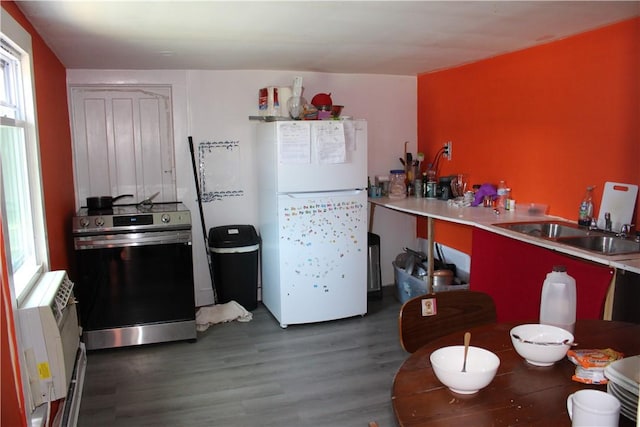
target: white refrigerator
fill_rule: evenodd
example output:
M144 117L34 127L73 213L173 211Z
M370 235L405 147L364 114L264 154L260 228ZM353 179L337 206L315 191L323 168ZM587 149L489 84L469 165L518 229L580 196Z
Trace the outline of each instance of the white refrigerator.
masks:
M258 124L257 153L259 200L259 227L261 238L262 302L284 328L290 325L325 321L367 314L367 129L365 120L326 121L278 121Z

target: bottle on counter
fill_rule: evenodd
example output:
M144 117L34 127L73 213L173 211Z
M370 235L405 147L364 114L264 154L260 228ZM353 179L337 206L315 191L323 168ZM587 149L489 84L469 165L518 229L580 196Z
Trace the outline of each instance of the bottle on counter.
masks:
M540 323L560 327L572 333L574 332L576 317L576 282L574 278L567 274L565 265L558 265L553 267L552 272L548 273L543 283L541 298L540 313Z
M504 198L504 206L505 210L515 210L515 203L511 197L511 188L506 188Z
M426 172L427 176L427 185L425 191L425 197L431 199L435 199L437 196L437 181L436 170L432 169L432 165L430 163Z
M581 226L590 226L591 221L593 217L593 193L594 186L588 186L586 190L585 194L580 204L579 210L578 223Z
M501 180L498 185L497 190L496 208L505 209L506 204L507 192L507 188L506 184L504 180Z
M427 184L428 182L427 173L426 171L422 173L422 184L421 188L422 192L422 197L424 198L428 197L427 190Z

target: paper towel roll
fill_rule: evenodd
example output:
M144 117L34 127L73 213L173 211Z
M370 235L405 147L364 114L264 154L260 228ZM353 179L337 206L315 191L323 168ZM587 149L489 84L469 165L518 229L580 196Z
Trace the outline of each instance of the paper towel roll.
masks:
M277 94L277 88L275 87L268 87L267 89L268 93L267 98L267 116L275 116L276 114L275 108L276 104Z
M287 102L292 95L292 91L291 87L278 87L277 89L279 106L276 109L276 115L285 117L289 117L289 112L287 106Z

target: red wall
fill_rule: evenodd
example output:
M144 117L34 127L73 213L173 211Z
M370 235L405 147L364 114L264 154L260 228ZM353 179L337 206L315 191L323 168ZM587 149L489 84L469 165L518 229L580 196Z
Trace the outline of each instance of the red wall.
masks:
M70 221L75 209L71 140L66 85L66 69L44 42L13 1L3 0L2 7L32 36L33 61L37 110L36 111L38 126L47 233L51 270L69 269L72 246ZM3 307L7 312L3 310L1 326L2 340L2 425L19 426L25 424L21 413L14 403L21 396L15 396L15 385L10 371L5 371L5 367L13 366L9 352L5 350L5 345L13 341L14 332L12 323L7 321L12 316L10 307ZM2 270L2 288L3 298L8 295L6 272Z
M440 175L467 173L472 183L496 183L503 178L512 189L512 196L519 202L541 202L550 205L549 213L577 221L578 206L587 185L596 185L594 197L597 213L605 181L613 181L640 184L640 17L547 44L455 68L425 74L418 76L418 146L430 159L445 141L452 140L452 161L441 161ZM471 254L470 230L466 227L437 223L436 240ZM425 224L420 220L417 232L424 237ZM638 202L636 206L635 225L640 223Z
M16 341L14 332L14 325L11 306L12 300L6 280L7 274L5 249L4 244L0 244L0 274L1 297L0 302L0 378L1 392L0 426L22 426L26 424L26 417L23 409L25 405L21 390L22 386L17 365L17 357L15 357ZM0 243L3 236L3 230L0 226ZM0 220L4 220L0 214Z

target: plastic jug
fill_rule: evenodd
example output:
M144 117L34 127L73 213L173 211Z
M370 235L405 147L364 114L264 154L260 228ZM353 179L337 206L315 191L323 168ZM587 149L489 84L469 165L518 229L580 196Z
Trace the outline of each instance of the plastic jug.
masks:
M556 326L564 329L572 333L574 332L576 317L576 284L575 279L566 273L566 267L561 265L553 266L553 271L547 274L543 284L542 290L540 310L540 323Z

